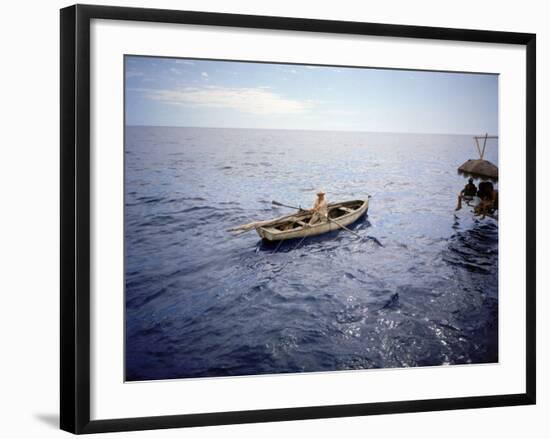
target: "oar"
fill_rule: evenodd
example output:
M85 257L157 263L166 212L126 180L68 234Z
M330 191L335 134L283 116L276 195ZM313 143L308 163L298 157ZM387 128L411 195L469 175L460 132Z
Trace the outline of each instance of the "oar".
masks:
M332 219L327 216L327 219L332 222L339 226L341 228L353 234L359 238L363 238L359 234L355 232L343 225L333 219Z
M292 218L295 214L286 215L281 217L269 220L261 221L257 221L250 223L244 224L237 226L232 227L227 230L231 232L235 232L238 234L253 230L258 227L268 226L275 223L279 222L283 220Z
M300 207L297 207L289 205L284 204L274 200L273 199L272 204L278 206L287 207L293 209L300 210L298 211L302 211L305 210Z
M328 221L335 223L336 225L360 238L363 238L359 234L355 232L331 218L327 216ZM293 206L284 204L274 200L273 199L272 204L278 206L286 207L299 210L303 210L304 209Z

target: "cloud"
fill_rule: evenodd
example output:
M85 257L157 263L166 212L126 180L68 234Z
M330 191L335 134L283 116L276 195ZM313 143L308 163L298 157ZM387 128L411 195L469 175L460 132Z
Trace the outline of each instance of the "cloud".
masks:
M143 77L145 73L136 71L128 70L126 72L126 76L127 78L138 77Z
M201 75L202 77L207 78L208 78L208 73L206 72L202 72Z
M182 60L175 60L176 65L177 64L194 65L195 65L195 63L190 61Z
M313 101L303 101L285 98L263 87L251 88L232 88L212 86L208 87L188 87L177 90L133 89L143 93L150 99L176 105L196 107L230 109L245 113L261 115L290 114L298 114L307 112L313 108L315 104Z
M295 68L285 65L280 65L279 67L278 65L278 70L282 71L281 72L293 74L298 74L298 72Z

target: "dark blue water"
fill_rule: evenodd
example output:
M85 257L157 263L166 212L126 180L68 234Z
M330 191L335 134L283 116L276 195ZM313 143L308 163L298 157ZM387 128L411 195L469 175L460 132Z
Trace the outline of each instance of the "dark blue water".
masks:
M474 218L467 207L455 215L456 196L466 181L455 172L458 166L476 154L471 136L421 135L191 128L127 127L125 151L126 347L126 380L170 379L175 378L483 363L498 361L498 228L495 220ZM262 244L254 231L235 237L226 231L237 224L280 216L290 211L271 206L271 199L302 207L313 204L316 188L324 188L330 201L362 198L372 194L369 215L353 226L361 238L344 231L277 246ZM496 144L488 145L487 157L498 165Z

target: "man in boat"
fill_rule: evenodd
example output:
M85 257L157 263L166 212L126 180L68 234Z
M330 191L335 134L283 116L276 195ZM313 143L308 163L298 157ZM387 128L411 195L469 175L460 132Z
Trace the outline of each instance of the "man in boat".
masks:
M475 197L478 191L476 186L473 182L473 178L469 178L468 182L460 193L458 197L458 202L457 206L455 210L459 211L462 207L462 200L470 201L471 200Z
M326 200L325 194L321 189L317 193L317 198L312 209L308 211L313 214L309 222L309 225L312 225L328 221L328 204Z

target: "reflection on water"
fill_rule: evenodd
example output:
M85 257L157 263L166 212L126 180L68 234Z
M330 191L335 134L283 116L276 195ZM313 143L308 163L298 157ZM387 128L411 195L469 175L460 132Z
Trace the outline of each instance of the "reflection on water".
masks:
M456 167L474 155L471 136L420 135L292 131L128 127L126 141L125 247L126 251L126 373L129 380L236 375L494 362L498 360L498 227L495 220L474 218L466 207L455 215L456 196L466 179L456 174ZM271 200L310 207L317 188L325 188L329 201L363 198L372 194L368 216L350 226L361 238L344 231L278 244L264 244L254 232L234 237L225 230L235 225L290 213L288 209L272 207ZM487 151L487 158L498 165L496 147Z

